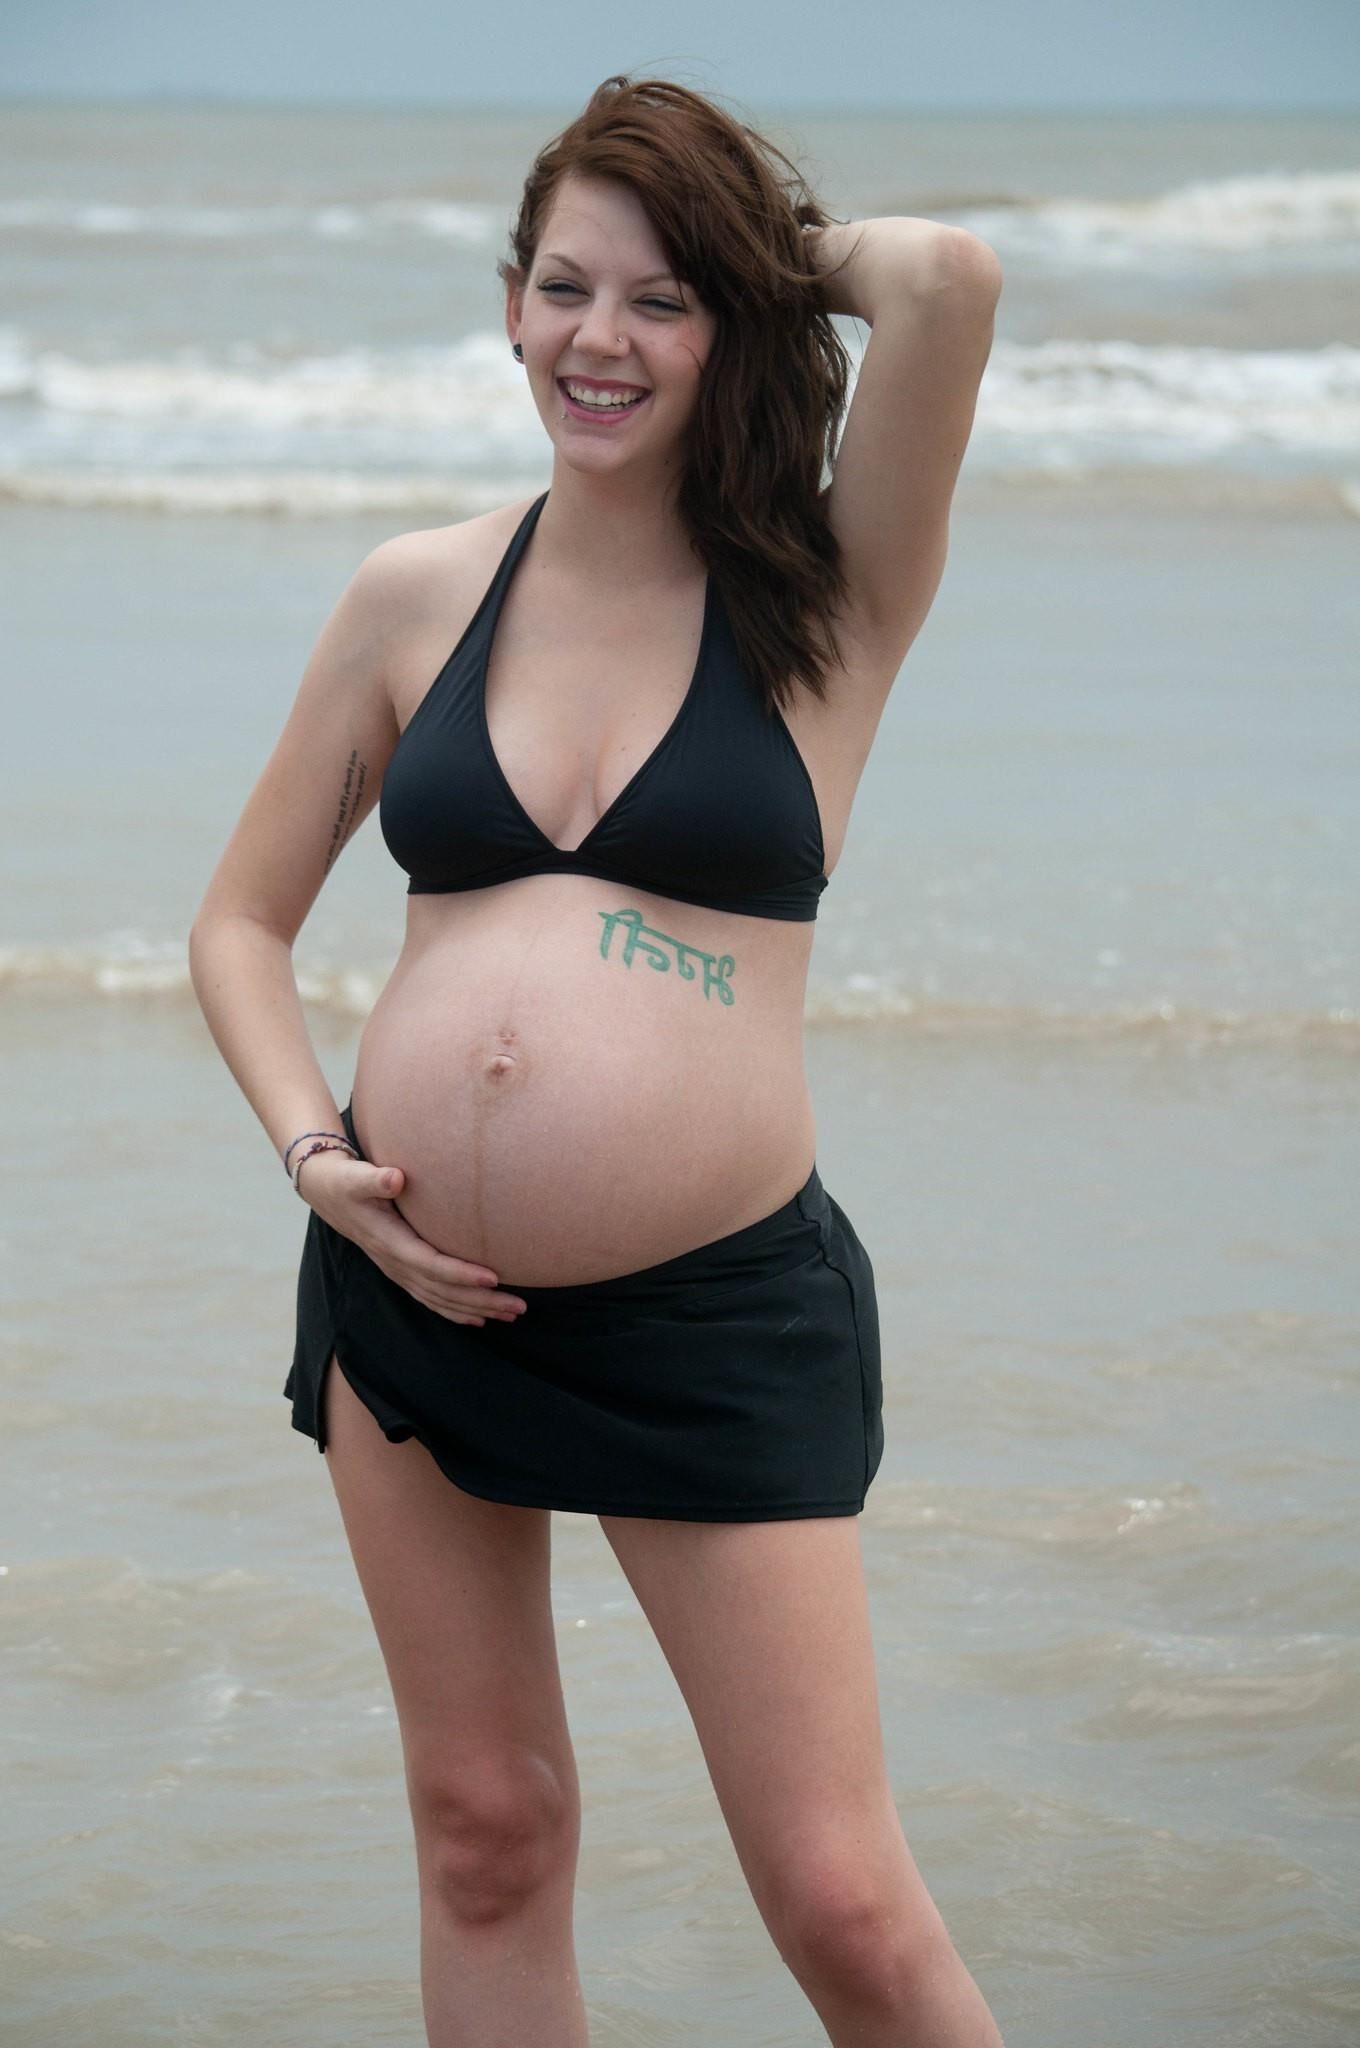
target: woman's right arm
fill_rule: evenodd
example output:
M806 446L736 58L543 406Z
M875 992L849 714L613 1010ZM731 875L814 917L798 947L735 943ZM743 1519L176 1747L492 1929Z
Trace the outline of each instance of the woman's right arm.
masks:
M399 734L390 683L393 655L421 588L419 536L402 536L378 546L360 566L323 628L305 669L291 713L212 876L188 938L191 981L213 1039L279 1155L304 1132L342 1132L338 1108L310 1041L293 970L292 950L299 931L339 853L374 806ZM307 1161L305 1197L331 1225L357 1242L387 1274L429 1307L457 1322L510 1313L508 1296L494 1292L497 1276L479 1264L449 1256L419 1237L393 1205L405 1181L400 1168L358 1161L335 1149Z
M340 1130L339 1113L308 1036L292 965L293 943L337 855L373 806L398 733L388 677L404 574L402 542L385 542L363 561L324 626L304 671L292 710L210 880L189 936L190 977L210 1031L230 1070L279 1154L303 1131Z

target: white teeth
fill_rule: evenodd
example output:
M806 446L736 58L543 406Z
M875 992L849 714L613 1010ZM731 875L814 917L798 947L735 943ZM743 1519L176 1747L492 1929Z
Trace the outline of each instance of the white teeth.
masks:
M646 394L638 393L630 395L618 394L614 395L593 393L564 379L564 386L573 401L594 409L621 409L636 402Z

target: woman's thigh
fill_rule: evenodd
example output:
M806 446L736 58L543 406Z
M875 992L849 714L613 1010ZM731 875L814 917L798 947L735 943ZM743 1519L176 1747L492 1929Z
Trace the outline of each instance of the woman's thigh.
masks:
M412 1789L504 1769L517 1759L531 1776L548 1767L575 1799L575 1778L562 1694L550 1597L550 1519L548 1511L485 1501L454 1486L416 1439L392 1444L333 1359L325 1375L326 1457L347 1537L391 1682Z
M707 1523L602 1516L601 1524L646 1614L689 1707L717 1795L755 1900L770 1923L799 1908L798 1887L843 1885L846 1865L871 1895L894 1897L932 1911L901 1833L886 1770L858 1518L846 1516L758 1523Z

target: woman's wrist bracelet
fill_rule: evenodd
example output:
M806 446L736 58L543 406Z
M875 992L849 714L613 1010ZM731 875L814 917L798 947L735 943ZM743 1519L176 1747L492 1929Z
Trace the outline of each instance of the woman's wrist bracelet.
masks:
M294 1149L306 1139L310 1138L327 1137L338 1139L341 1143L350 1144L345 1134L331 1131L325 1132L310 1131L299 1135L293 1140L283 1155L284 1171L289 1172L289 1159Z
M345 1139L337 1134L317 1134L314 1140L300 1156L290 1175L295 1192L301 1195L300 1180L301 1169L310 1158L321 1152L343 1150L357 1160L359 1156L357 1150Z

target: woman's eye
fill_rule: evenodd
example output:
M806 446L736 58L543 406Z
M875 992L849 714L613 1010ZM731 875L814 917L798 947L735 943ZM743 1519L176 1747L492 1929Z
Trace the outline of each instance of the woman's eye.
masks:
M655 297L643 299L640 303L673 313L683 313L686 308L673 302ZM574 292L581 289L567 281L556 281L540 285L538 289L546 294L552 295L562 292Z

